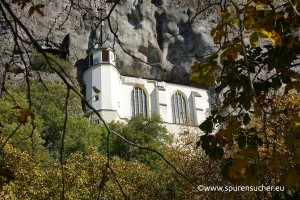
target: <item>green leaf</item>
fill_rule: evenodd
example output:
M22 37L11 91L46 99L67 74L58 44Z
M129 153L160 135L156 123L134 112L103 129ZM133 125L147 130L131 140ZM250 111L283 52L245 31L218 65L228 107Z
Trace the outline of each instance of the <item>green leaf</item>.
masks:
M221 172L222 176L226 179L228 179L228 172L230 168L233 164L233 158L227 158L221 166Z
M199 125L199 128L207 134L212 132L213 126L213 122L209 119L206 120Z
M251 121L251 119L248 113L246 113L243 118L243 123L244 125L248 125Z
M239 135L237 139L238 145L240 149L244 148L245 147L247 143L246 136L244 135Z
M207 65L203 65L201 70L200 71L200 76L202 79L201 81L208 86L212 86L214 84L215 80L215 78L211 69L211 66Z
M256 135L253 136L249 138L248 139L247 143L252 146L255 147L264 145L263 144L263 140Z
M221 72L222 71L222 67L219 65L218 64L214 64L213 66L212 64L212 69L217 72Z
M218 113L218 110L211 110L211 115L214 116Z
M277 89L281 87L282 85L282 84L279 77L276 77L272 79L272 82L270 82L270 86L275 89Z
M207 151L208 155L211 159L219 159L223 158L224 152L224 151L221 147L215 146L211 146L211 148Z
M250 36L250 43L252 47L256 47L257 46L257 42L259 38L259 36L257 32L252 32L252 34Z
M209 152L212 145L216 145L215 138L214 136L210 135L204 135L200 137L200 141L198 142L201 144L202 150L203 148L208 155L208 151Z

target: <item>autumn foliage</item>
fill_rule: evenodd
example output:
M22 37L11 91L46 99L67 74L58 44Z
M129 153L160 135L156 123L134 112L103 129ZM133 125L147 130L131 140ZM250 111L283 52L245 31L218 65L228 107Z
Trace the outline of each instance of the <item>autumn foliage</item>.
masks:
M219 21L216 27L210 31L216 45L216 52L203 61L195 63L190 78L195 81L212 87L215 93L216 109L211 111L211 115L200 125L200 129L206 134L199 139L198 143L211 158L216 159L226 158L221 167L223 176L232 183L248 185L284 185L286 189L285 193L278 196L282 198L299 197L300 166L299 159L300 122L299 97L300 87L299 61L300 47L299 34L300 6L299 1L271 1L258 0L254 1L229 1L223 5L219 15Z

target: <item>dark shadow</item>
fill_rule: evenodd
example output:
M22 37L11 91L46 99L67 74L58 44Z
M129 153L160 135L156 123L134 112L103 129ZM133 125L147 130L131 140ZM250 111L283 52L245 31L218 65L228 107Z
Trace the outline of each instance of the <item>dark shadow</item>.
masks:
M81 92L85 98L85 85L83 81L83 73L88 69L89 65L89 61L88 56L84 59L81 59L76 62L75 65L75 66L77 70L77 80L81 88ZM83 109L84 111L84 103L82 100L81 103Z
M59 57L62 59L66 59L65 60L69 58L70 52L69 48L70 44L70 36L71 35L67 34L62 41L62 42L58 48L55 47L51 47L48 43L48 41L46 41L46 44L49 48L42 49L42 51L46 53L50 53Z
M94 39L96 35L96 31L94 30L92 30L89 35L88 42L88 49L92 49L90 48L94 47Z

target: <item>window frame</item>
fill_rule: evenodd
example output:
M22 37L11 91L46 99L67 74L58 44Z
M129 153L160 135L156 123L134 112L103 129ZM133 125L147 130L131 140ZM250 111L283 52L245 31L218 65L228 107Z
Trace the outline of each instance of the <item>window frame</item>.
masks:
M148 95L146 91L146 90L139 86L135 86L131 91L131 116L134 117L132 116L142 115L146 117L148 116Z
M175 91L171 96L171 102L172 118L172 122L175 124L186 124L188 121L188 106L187 102L188 102L186 97L182 92L178 91Z

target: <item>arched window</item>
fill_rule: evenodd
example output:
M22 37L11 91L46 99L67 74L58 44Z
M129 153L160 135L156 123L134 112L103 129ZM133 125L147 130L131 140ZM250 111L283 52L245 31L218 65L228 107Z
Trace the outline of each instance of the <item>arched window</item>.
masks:
M178 93L173 94L171 98L172 113L173 119L173 123L180 124L182 124L186 123L187 119L186 104L185 100L182 94Z
M147 116L147 103L146 94L144 90L138 87L137 87L133 89L131 93L132 112L132 116L135 116L141 114L145 116Z

